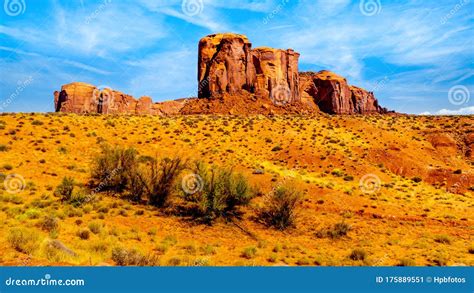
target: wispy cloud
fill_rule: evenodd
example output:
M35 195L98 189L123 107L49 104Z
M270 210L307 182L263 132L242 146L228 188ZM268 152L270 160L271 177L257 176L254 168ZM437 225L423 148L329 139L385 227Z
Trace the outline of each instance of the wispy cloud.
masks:
M2 95L13 91L19 81L35 72L34 82L17 102L29 105L51 105L51 92L64 83L83 80L97 85L106 84L136 96L150 95L156 100L171 99L196 94L197 41L206 34L229 31L246 34L255 46L270 46L280 48L292 48L301 53L300 68L304 70L329 69L347 77L349 82L374 91L383 106L402 112L417 113L426 111L437 113L452 108L447 95L452 86L461 85L472 91L474 84L472 62L474 58L472 1L453 11L459 0L437 1L381 1L382 7L378 14L367 16L359 10L359 1L339 0L332 1L316 0L287 1L283 0L242 1L238 0L189 0L185 2L202 4L195 13L186 13L182 6L183 1L156 0L118 1L82 1L78 2L38 1L34 10L30 9L21 17L2 18L0 26L0 66L6 73L0 82ZM470 110L473 99L458 107Z
M454 110L444 109L442 109L433 113L427 112L423 112L418 115L474 115L474 106L470 106L472 107L467 107Z

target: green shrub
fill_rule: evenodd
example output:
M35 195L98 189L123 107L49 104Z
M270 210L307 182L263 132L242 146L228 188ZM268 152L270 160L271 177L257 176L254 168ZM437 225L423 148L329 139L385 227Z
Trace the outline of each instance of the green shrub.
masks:
M179 158L168 159L170 158L165 158L161 160L154 160L148 163L145 168L142 168L142 172L136 172L131 178L131 182L133 182L131 190L133 196L140 198L143 196L147 196L149 204L159 207L165 206L174 188L176 179L185 166L182 160Z
M69 203L75 207L77 207L81 206L85 203L89 202L92 198L92 197L86 190L82 189L79 190L73 193L69 200Z
M71 198L74 188L75 182L73 178L69 177L64 177L61 183L56 187L55 194L56 195L60 197L61 201L69 201Z
M112 190L118 192L124 191L130 185L130 174L133 174L138 169L137 151L132 148L127 148L127 149L117 146L113 148L107 145L103 145L101 154L95 158L92 170L92 178L98 181L96 191Z
M30 254L38 248L39 243L39 239L38 234L34 231L23 228L14 228L9 231L8 237L8 241L11 246L16 250L23 253Z
M292 185L278 186L271 195L267 199L264 205L265 207L259 211L259 218L268 226L272 226L279 230L283 230L294 225L296 217L296 211L302 197L302 193Z
M226 217L235 215L239 206L247 205L253 196L253 193L247 180L242 174L234 172L232 169L226 169L214 166L211 168L199 162L195 164L193 178L197 181L191 192L186 186L186 182L182 181L180 187L183 194L183 198L188 202L194 204L194 216L200 218L206 222L210 223L215 219L221 217Z
M243 249L241 256L248 259L251 259L255 257L257 253L257 248L252 246L251 247L247 247Z
M344 174L345 173L341 170L339 169L335 169L330 173L333 175L337 177L342 177Z

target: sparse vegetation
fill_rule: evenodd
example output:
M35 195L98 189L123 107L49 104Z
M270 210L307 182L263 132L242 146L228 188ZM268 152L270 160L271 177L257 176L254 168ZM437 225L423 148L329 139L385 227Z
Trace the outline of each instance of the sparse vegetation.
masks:
M35 231L24 228L14 228L9 231L8 238L7 238L10 245L16 250L23 253L30 254L38 248L39 240L39 236Z
M127 265L327 265L331 266L364 265L473 265L474 248L466 237L472 224L472 190L471 157L464 143L471 133L472 117L352 116L287 116L253 117L192 115L182 117L52 114L2 114L0 118L0 215L4 220L0 224L4 242L0 265L101 265L105 263ZM289 182L303 195L294 210L296 224L285 226L289 202L273 198L278 182ZM175 157L182 160L170 180L160 180L163 165L171 164ZM455 137L456 145L442 143L437 147L436 140L448 136ZM350 253L362 247L366 257ZM263 218L261 211L280 206ZM366 174L372 176L374 184L362 180ZM125 166L122 173L112 172L117 166ZM43 122L43 126L33 126L34 119ZM166 193L152 193L153 187ZM193 163L199 159L201 168ZM428 169L434 172L417 172Z
M226 169L218 167L209 167L200 162L198 162L193 170L195 175L191 180L196 180L197 185L193 185L191 189L180 187L185 201L192 204L192 209L194 212L194 216L202 219L208 223L219 217L228 217L236 214L238 206L247 205L253 196L253 193L247 180L242 174L234 172L232 169Z
M116 247L112 249L112 254L111 258L117 265L122 266L154 266L160 263L157 257L152 255L145 255L135 249L128 249L120 247Z
M56 187L55 194L60 197L61 201L68 201L71 199L74 189L75 183L73 178L69 177L64 177L61 183L61 184Z
M268 197L264 204L264 208L261 209L259 213L259 217L264 223L277 229L282 230L294 226L297 215L297 208L302 198L302 194L294 185L283 185L277 187Z
M349 256L350 259L357 261L361 260L362 261L366 259L367 254L364 250L360 249L354 249Z

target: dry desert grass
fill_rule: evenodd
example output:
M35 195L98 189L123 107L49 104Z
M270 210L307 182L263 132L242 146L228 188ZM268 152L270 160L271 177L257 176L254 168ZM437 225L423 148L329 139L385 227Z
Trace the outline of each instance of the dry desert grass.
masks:
M0 172L3 183L0 187L0 264L5 265L245 265L322 265L329 266L364 265L386 266L401 265L474 265L473 166L469 135L473 134L474 117L350 116L277 116L273 117L193 116L165 118L154 116L110 116L59 114L5 114L0 117ZM215 217L210 221L198 221L181 210L180 178L170 190L170 203L163 207L149 204L143 199L138 201L115 191L94 191L90 184L93 161L99 155L104 144L126 148L134 147L143 162L151 158L178 157L188 162L200 161L209 166L228 168L243 174L248 181L254 195L249 202L238 206L236 215ZM261 214L274 216L275 212L266 210L269 205L295 205L293 221L286 226L282 221L270 221ZM300 198L287 202L272 198L279 186L286 186L289 181ZM60 198L72 186L71 198ZM193 168L185 168L180 177L193 172ZM57 189L64 179L73 180Z

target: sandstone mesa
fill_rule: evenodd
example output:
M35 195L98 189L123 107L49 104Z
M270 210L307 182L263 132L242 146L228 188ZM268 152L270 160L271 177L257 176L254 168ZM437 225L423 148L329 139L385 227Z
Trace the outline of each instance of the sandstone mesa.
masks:
M136 99L131 96L109 88L100 89L92 85L81 82L74 82L62 86L60 91L54 91L55 112L75 113L132 114L170 115L187 114L307 114L322 112L330 114L381 114L390 113L387 109L380 106L373 93L361 88L349 85L346 79L332 72L325 70L318 72L298 72L298 61L300 54L291 49L278 49L266 47L259 47L252 49L252 45L245 35L230 33L208 35L200 40L198 48L198 98L185 98L169 101L153 103L152 99L146 96Z

